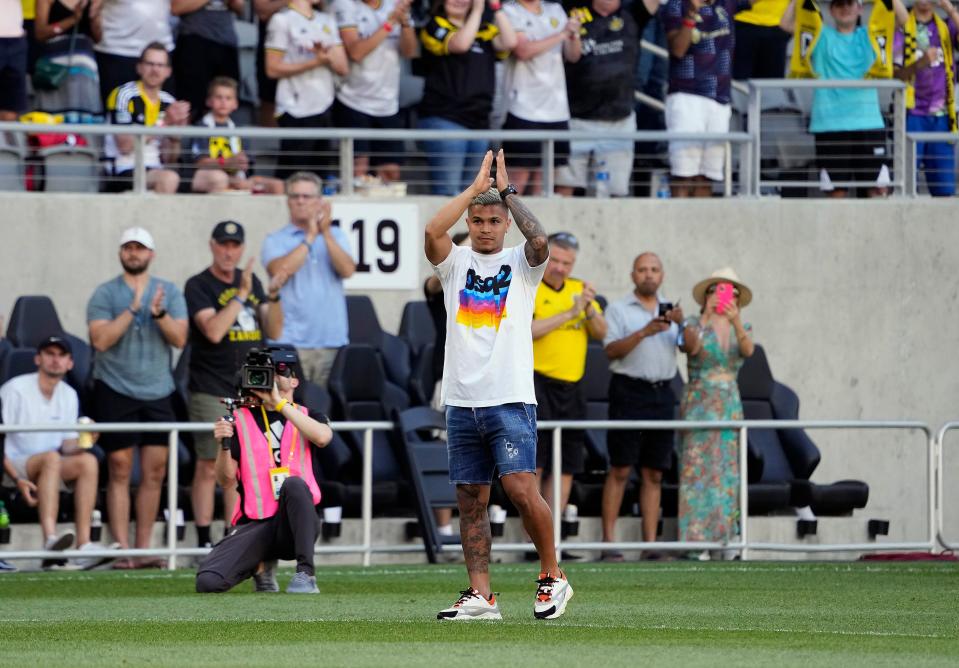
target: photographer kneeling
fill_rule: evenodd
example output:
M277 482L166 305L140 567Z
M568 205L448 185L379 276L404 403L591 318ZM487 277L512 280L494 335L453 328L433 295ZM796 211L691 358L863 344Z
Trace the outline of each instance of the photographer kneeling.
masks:
M196 579L197 593L225 592L249 577L254 577L254 591L278 592L275 575L276 559L296 559L296 573L286 589L287 593L318 593L314 572L314 546L317 534L316 506L322 497L313 473L311 443L322 448L332 440L332 431L329 426L308 416L306 408L293 404L293 392L299 383L292 373L294 359L283 361L282 356L296 353L272 350L272 363L275 373L271 392L247 388L243 392L251 396L241 401L232 413L232 422L225 418L216 423L214 435L221 447L215 463L217 482L225 489L236 486L240 495L233 516L234 527L200 564ZM244 368L244 381L254 374Z

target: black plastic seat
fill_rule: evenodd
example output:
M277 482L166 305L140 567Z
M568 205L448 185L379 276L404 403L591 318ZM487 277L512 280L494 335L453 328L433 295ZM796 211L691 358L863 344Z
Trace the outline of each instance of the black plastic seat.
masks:
M47 295L31 295L18 297L11 312L6 335L15 346L35 349L38 344L45 338L51 335L62 335L64 330L52 300Z
M849 515L855 508L864 508L868 500L869 487L865 482L848 480L830 484L814 484L810 479L821 459L821 452L803 429L749 429L748 436L750 453L750 471L749 504L751 513L762 514L790 508L811 507L814 514L829 515ZM794 420L799 418L799 398L790 388L774 380L763 347L757 344L754 354L744 362L738 378L745 419L764 420Z
M387 379L405 392L412 372L412 358L410 348L406 341L399 337L383 331L371 300L367 295L347 295L347 306L350 344L368 344L380 355Z
M17 376L34 372L38 369L35 362L36 352L35 347L19 347L11 349L5 356L0 364L0 385Z
M403 310L398 335L408 343L414 357L418 358L423 352L423 348L429 344L435 344L436 336L436 328L427 304L424 300L406 302Z
M430 563L436 563L438 554L448 545L457 545L460 541L460 535L439 535L433 511L438 508L456 507L457 503L455 486L449 483L449 469L446 442L432 435L437 431L446 429L445 415L428 407L413 407L397 414L398 429L404 446L404 451L410 472L417 503L417 514L420 522L425 549Z

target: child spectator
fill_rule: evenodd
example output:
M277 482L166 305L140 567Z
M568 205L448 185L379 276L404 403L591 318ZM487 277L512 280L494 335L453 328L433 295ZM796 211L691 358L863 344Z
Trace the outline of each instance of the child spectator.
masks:
M284 186L282 180L251 174L251 161L244 149L241 138L237 136L221 135L212 135L208 137L198 137L193 139L190 152L196 168L191 184L192 192L209 193L231 191L246 191L269 194L283 194ZM229 77L216 77L209 83L206 104L210 111L196 124L208 128L229 130L236 127L230 115L238 108L238 83Z

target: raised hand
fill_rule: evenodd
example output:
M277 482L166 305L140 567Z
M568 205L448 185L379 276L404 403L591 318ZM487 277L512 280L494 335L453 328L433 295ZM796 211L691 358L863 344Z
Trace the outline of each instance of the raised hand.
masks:
M147 283L143 280L139 280L142 278L142 273L137 279L135 284L133 301L131 302L130 307L133 311L139 311L142 306L142 302Z
M471 193L475 196L479 195L487 191L493 184L493 178L489 177L493 159L492 150L488 150L485 155L481 166L471 186Z
M165 294L162 284L158 284L150 305L151 314L155 316L159 314L163 309L163 303Z
M268 295L272 298L276 297L289 278L289 274L282 270L278 270L272 277L268 287Z
M278 388L275 382L270 392L266 392L262 390L251 390L262 402L263 406L268 410L275 411L278 403L283 399L279 392Z
M497 165L496 182L497 190L503 191L509 184L509 180L506 168L505 159L505 154L502 148L497 152L496 161Z

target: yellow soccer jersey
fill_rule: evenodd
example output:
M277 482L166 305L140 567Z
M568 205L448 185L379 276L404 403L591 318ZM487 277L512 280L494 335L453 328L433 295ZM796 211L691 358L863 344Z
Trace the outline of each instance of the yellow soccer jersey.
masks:
M589 335L586 325L585 314L581 314L533 342L534 370L538 373L551 378L568 382L577 382L583 377ZM555 290L544 282L540 283L536 294L533 316L534 320L545 319L571 309L574 303L574 298L583 292L583 281L568 277L560 290ZM602 312L599 304L594 299L592 306L596 313Z

